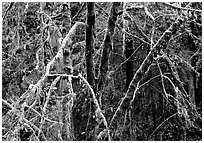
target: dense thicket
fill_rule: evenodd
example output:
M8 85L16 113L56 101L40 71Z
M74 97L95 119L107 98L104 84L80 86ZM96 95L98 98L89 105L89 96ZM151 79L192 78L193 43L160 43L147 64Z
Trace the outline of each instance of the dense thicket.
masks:
M170 3L162 2L88 2L35 2L3 2L2 7L2 124L2 140L56 141L69 140L132 140L136 141L163 140L202 140L202 135L202 7L202 3L194 2L174 2Z

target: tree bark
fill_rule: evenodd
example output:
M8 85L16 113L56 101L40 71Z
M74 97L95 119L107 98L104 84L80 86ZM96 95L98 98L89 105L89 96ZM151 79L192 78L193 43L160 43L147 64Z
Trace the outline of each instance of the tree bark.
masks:
M94 7L94 3L92 2L88 2L87 5L87 24L88 26L86 28L86 49L85 53L86 59L86 68L87 76L87 80L92 87L94 90L95 88L95 81L94 68L93 59L94 47L93 43L94 45L94 39L93 35L95 27L95 18Z
M106 81L108 68L109 62L109 58L111 54L112 48L113 37L115 26L115 24L117 20L117 16L118 8L120 5L120 3L118 2L113 2L109 15L108 20L107 30L104 38L103 45L103 49L102 56L99 69L100 69L98 84L98 89L99 91L104 88L103 87Z
M133 70L133 61L129 59L126 63L126 90L127 92L130 83L134 75ZM124 42L126 43L125 46L125 52L127 60L129 57L130 59L130 57L133 53L133 41L131 40Z

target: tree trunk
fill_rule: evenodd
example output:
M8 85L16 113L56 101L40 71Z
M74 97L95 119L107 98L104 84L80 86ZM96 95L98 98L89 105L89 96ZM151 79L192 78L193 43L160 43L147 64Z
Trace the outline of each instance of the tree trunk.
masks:
M130 83L133 77L133 61L129 59L126 63L126 90L127 92ZM127 60L133 53L133 41L131 40L124 42L126 43L125 45L125 49L126 51L125 52Z
M117 16L118 8L120 5L120 3L118 2L113 2L110 13L109 14L107 29L104 39L103 44L103 49L102 56L100 64L100 70L98 84L98 90L104 89L103 88L103 87L106 81L108 68L109 62L109 56L111 55L112 47L113 37L115 26L115 24L117 20Z
M95 26L95 18L94 7L94 3L92 2L88 2L87 5L87 24L88 26L86 28L86 49L85 53L86 59L86 68L87 76L87 80L92 87L94 90L95 88L95 83L94 68L93 59L94 47L93 43L94 45L94 39L93 35Z

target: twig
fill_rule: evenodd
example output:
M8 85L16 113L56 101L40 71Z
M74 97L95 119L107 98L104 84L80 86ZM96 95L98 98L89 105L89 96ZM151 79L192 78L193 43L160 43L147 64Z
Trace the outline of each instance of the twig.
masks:
M14 108L11 104L6 101L7 100L2 99L2 102L8 106L13 110Z
M5 13L3 17L3 21L4 20L8 12L12 7L15 3L16 2L11 2Z
M72 19L72 21L75 21L84 8L86 4L86 3L85 1L77 13Z
M155 21L155 18L153 16L148 10L147 6L144 6L144 10L147 15L154 21Z
M121 28L119 28L123 30L121 31L124 32L129 35L147 44L150 45L150 43L142 39L137 36L130 33L125 30L124 30ZM119 25L118 25L117 23L118 27L120 27Z
M60 80L61 76L58 76L52 83L48 92L46 96L47 97L43 108L44 115L46 112L46 108L50 98L51 94L54 89L54 88L59 80Z
M114 73L111 74L115 74L118 70L121 66L122 68L123 63L124 64L131 59L134 54L138 52L140 48L143 44L140 44L142 45L138 45L140 46L135 50L134 51L129 58L128 58L118 66L114 72Z
M202 10L194 9L183 7L173 5L167 2L162 3L166 5L167 5L173 8L181 10L186 10L191 11L202 12Z
M164 83L164 76L160 67L159 63L158 62L158 58L156 61L157 66L159 70L160 75L162 83L162 86L165 96L168 97L168 95L165 88Z
M108 134L109 142L111 140L110 133L107 121L104 115L103 114L101 108L100 110L100 106L97 99L93 89L86 79L80 74L79 75L79 76L86 84L90 90L91 91L94 102L97 108L95 112L96 116L100 121L100 118L103 122L108 132Z
M139 27L135 20L133 20L133 19L129 14L127 11L127 7L125 12L126 14L126 15L130 21L134 23L136 29L143 38L150 43L151 41L148 37ZM124 10L123 10L121 14L124 13ZM121 27L118 25L117 25L117 27ZM120 29L121 29L122 28L120 28Z
M67 48L67 50L70 51L70 46L72 42L73 37L75 36L76 28L81 25L86 25L85 23L81 22L76 22L72 27L69 32L63 40L61 46L60 46L56 55L47 65L46 68L46 73L44 74L48 75L49 73L49 71L51 67L54 63L56 61L59 59L62 65L63 60L62 62L63 58L63 51L66 46Z
M138 10L142 9L143 11L144 7L143 5L138 5L140 6L131 6L126 8L126 11L137 10ZM119 15L121 15L123 12L123 10L122 10L117 13Z
M106 16L110 16L109 15L99 4L95 3L96 7L104 12Z
M145 73L147 71L148 71L150 64L151 66L154 59L153 56L153 52L156 47L166 34L166 33L171 32L172 35L172 30L174 29L176 25L179 21L177 21L169 27L162 35L153 47L152 47L142 63L136 72L130 84L129 85L128 89L125 95L121 100L120 104L116 110L113 116L109 125L109 129L110 127L111 126L113 122L116 117L117 113L119 112L121 107L125 100L127 98L133 94L135 94L138 90L137 86L139 85L136 83L140 82L140 81L142 77ZM168 39L167 39L168 41L171 35L168 35ZM165 40L164 42L166 42Z
M51 94L54 89L54 88L59 80L60 80L61 77L59 75L52 83L48 92L46 96L47 96L44 106L42 110L43 111L42 114L40 124L40 128L39 126L40 131L41 131L45 121L44 117L46 113L46 109L49 101L50 99ZM40 133L42 132L39 132L38 135L38 137L40 137Z
M153 80L161 76L159 75L157 75L153 77L139 86L139 88L140 88L147 84ZM168 74L170 73L165 73Z
M157 127L151 134L152 135L150 135L148 140L150 140L151 139L153 134L167 121L171 118L178 114L179 113L176 113L172 115L165 120L158 126Z
M127 29L130 29L126 27L128 27L128 20L125 19L126 13L126 2L123 2L123 12L122 17L123 25L122 30L125 31ZM122 34L122 40L123 44L122 47L123 51L122 52L124 56L125 50L125 44L126 36L124 31Z

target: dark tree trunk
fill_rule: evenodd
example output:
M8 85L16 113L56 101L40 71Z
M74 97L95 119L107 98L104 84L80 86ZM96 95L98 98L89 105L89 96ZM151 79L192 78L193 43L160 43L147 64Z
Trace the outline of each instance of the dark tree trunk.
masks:
M117 20L117 16L118 8L120 5L120 3L118 2L114 2L112 5L108 20L107 30L105 36L103 43L103 49L102 56L100 64L100 69L98 85L98 90L101 90L103 87L106 81L107 74L109 62L109 56L111 55L112 47L113 36L115 27L115 24Z
M189 83L189 87L191 84L192 89L190 90L193 90L194 95L193 99L195 100L193 100L197 108L198 107L199 107L202 100L202 81L201 79L203 78L199 77L198 76L196 73L191 73L191 82L190 82ZM193 66L199 73L202 73L202 70L199 72L197 68L196 67L196 62L197 62L199 57L195 56L194 56L191 61L192 68ZM190 81L190 78L189 80ZM192 96L191 97L192 99Z
M94 11L95 7L95 3L93 2L87 2L87 16L86 39L86 48L85 52L86 62L86 66L87 80L88 82L92 87L95 92L96 89L95 82L94 65L93 61L94 47L94 39L95 21L95 15ZM96 124L97 123L93 117L92 115L96 114L95 113L95 109L93 100L92 102L90 97L89 99L90 111L89 110L90 114L88 115L88 119L84 119L86 118L83 119L88 121L86 122L91 122L93 123L87 126L86 127L85 132L89 132L91 130L95 130ZM96 135L94 132L90 137L87 133L86 136L86 140L96 140Z
M127 92L130 83L134 75L133 74L133 62L130 58L126 63L126 90ZM129 40L125 42L125 50L126 58L128 59L133 53L133 41L131 40Z
M86 49L85 53L86 57L86 68L87 76L87 80L94 90L95 88L95 81L94 68L93 59L94 47L93 43L94 45L94 39L93 35L95 27L95 18L94 7L94 3L92 2L88 2L87 5L87 19L86 36Z

